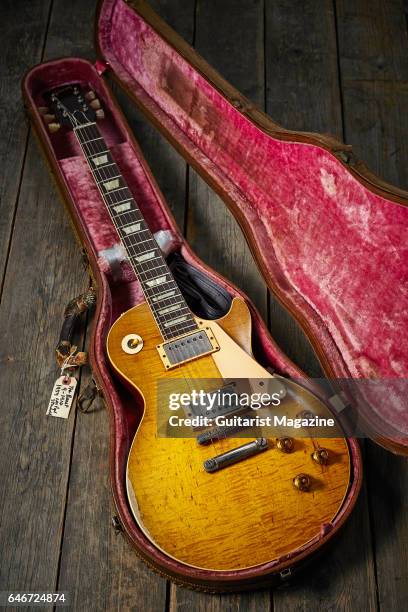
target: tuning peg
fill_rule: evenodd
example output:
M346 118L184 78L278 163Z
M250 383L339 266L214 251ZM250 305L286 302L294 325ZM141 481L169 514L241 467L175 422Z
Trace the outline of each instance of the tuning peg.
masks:
M89 102L93 100L95 100L96 96L94 91L91 90L84 95L85 99Z
M47 124L49 124L55 122L55 115L49 114L44 114L43 117L44 122Z
M50 133L54 133L58 131L60 129L61 125L58 123L49 123L47 127L50 132Z
M100 101L96 98L88 104L95 110L97 110L101 108L101 106Z
M103 110L102 109L98 109L100 110L97 110L95 114L96 114L97 119L103 119L105 116L105 114Z
M45 114L49 113L49 108L44 106L40 107L38 107L38 112L42 115L47 115Z

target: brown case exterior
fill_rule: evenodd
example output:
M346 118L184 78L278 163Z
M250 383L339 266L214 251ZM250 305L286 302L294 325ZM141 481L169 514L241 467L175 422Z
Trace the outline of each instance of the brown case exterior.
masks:
M278 559L262 567L234 572L210 572L185 566L165 556L148 541L134 522L127 505L124 483L124 464L131 434L132 425L127 417L126 398L103 362L103 340L111 323L115 289L101 264L72 192L62 171L36 108L35 84L38 75L35 67L26 77L23 84L25 103L43 152L56 179L72 220L78 240L87 253L98 296L90 349L91 364L96 381L103 393L110 420L110 457L112 493L122 529L141 558L159 573L180 584L211 592L249 589L278 583L292 575L334 538L354 507L361 486L362 474L361 458L358 443L352 438L349 442L353 465L353 476L349 492L342 509L330 531L322 533L318 539L289 557ZM157 17L144 2L132 2L133 6L147 23L220 92L242 114L267 133L282 140L312 143L332 152L359 181L373 191L405 206L407 202L405 193L384 183L371 174L362 163L354 159L349 147L329 137L312 134L294 133L279 127L231 87ZM168 127L146 102L147 98L140 97L119 79L120 83L150 119L223 198L237 216L266 280L281 300L298 319L309 336L313 340L307 321L303 320L280 293L269 270L265 267L248 220L237 207L229 189L207 169L192 152ZM91 75L103 101L109 100L112 117L119 123L136 153L166 226L174 232L187 258L235 295L243 295L236 287L212 271L192 253L177 228L174 220L110 90L99 73L103 71L100 63L95 67L82 60L75 60L85 73ZM284 374L290 376L301 376L300 372L278 348L270 337L253 305L249 303L259 344L270 364ZM336 369L315 341L314 344L328 375L336 375ZM70 60L57 60L44 66L45 71L48 65L51 72Z

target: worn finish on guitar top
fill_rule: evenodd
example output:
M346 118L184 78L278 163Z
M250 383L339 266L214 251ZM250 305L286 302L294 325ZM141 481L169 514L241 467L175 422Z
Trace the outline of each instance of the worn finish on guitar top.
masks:
M210 475L203 468L203 461L242 445L250 440L227 438L207 446L199 446L194 438L166 438L157 436L157 380L178 379L177 392L190 392L191 379L221 378L222 374L236 372L236 378L271 376L253 360L249 341L251 324L248 308L240 299L235 299L229 313L217 323L211 322L211 328L220 346L219 352L189 362L169 371L165 370L155 346L162 340L147 303L135 307L120 317L110 331L107 344L110 361L121 377L138 389L145 400L144 415L131 447L127 471L129 501L136 519L147 536L168 555L192 566L216 570L245 568L261 564L288 553L319 535L321 528L336 516L349 486L350 464L347 442L341 438L319 439L296 438L294 452L286 454L279 451L274 440L269 440L270 449ZM122 339L128 332L142 335L144 347L137 355L129 355L120 348ZM301 492L293 487L293 477L306 472L313 482L309 492ZM311 454L319 445L330 450L329 465L321 466L312 461ZM295 417L305 406L287 399L289 413ZM236 335L244 350L231 339ZM159 396L159 401L166 401L166 395ZM223 335L223 326L229 333Z

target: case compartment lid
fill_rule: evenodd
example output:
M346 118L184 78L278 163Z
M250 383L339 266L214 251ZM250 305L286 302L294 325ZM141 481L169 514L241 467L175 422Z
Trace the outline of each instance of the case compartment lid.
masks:
M408 350L408 194L383 182L368 171L362 163L354 159L349 147L332 138L316 134L292 132L278 126L230 85L141 0L103 0L99 5L96 36L98 52L107 63L115 79L154 124L228 204L240 223L260 268L270 288L298 321L310 340L328 377L342 379L375 379L384 381L384 388L377 398L359 392L359 422L371 438L393 451L408 454L408 408L407 404ZM391 401L387 395L390 380L398 383L400 401Z

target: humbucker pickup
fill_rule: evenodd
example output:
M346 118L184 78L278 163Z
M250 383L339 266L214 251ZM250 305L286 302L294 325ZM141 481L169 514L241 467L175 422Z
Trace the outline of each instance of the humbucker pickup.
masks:
M210 354L219 350L219 346L210 327L206 327L198 330L175 339L156 346L160 357L166 369L170 369L185 362L190 361L199 357Z

